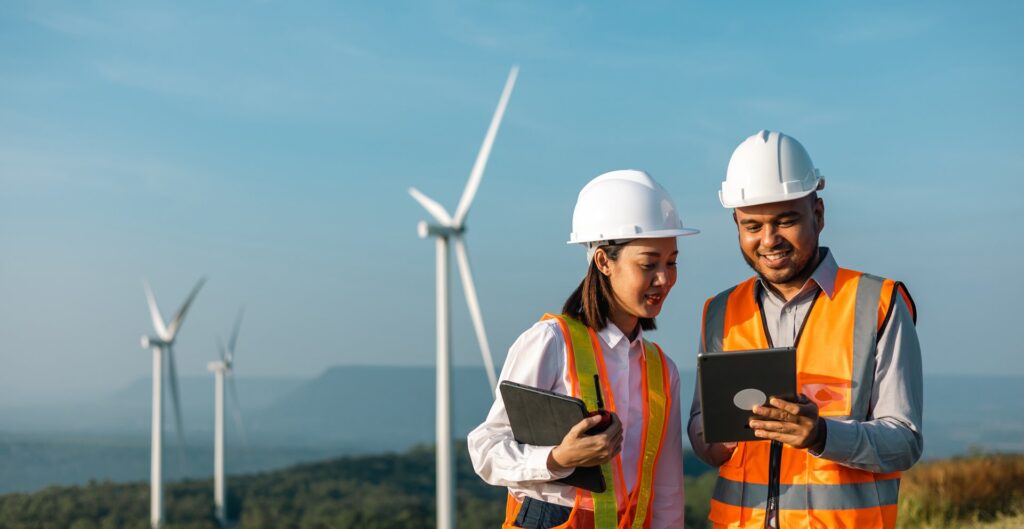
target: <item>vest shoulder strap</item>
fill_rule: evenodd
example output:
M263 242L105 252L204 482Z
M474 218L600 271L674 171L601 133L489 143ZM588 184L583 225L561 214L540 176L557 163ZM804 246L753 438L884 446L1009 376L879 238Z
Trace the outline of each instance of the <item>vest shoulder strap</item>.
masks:
M702 329L699 352L719 352L723 350L723 343L725 331L726 314L729 300L737 290L743 291L750 290L754 282L756 282L756 277L752 277L737 285L725 290L706 300L704 307L702 321Z
M863 301L870 301L869 306L877 307L875 332L880 335L891 319L899 298L903 301L910 313L912 320L916 325L917 313L916 305L907 288L902 282L865 273L855 272L861 276L857 299L858 305ZM867 295L862 297L862 291Z
M541 320L552 319L557 321L565 340L567 355L567 368L576 396L582 400L590 412L598 409L597 386L596 382L600 377L597 354L600 348L596 335L592 330L581 322L567 315L556 315L548 313ZM614 529L617 525L618 504L615 488L616 480L611 464L607 463L600 466L606 485L605 491L600 493L590 493L593 501L595 529ZM577 488L577 496L581 493Z

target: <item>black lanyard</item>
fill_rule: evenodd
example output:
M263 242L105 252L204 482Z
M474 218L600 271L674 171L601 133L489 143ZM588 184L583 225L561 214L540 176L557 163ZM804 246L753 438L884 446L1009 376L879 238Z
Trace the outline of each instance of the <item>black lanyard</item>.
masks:
M783 446L781 442L772 440L770 446L768 477L768 495L766 503L764 529L779 529L780 521L778 517L781 475L781 469ZM763 329L769 348L774 348L773 341L767 325L763 304L761 297L755 288L755 296ZM800 328L794 341L793 347L796 348L816 303L823 291L819 289L801 323Z

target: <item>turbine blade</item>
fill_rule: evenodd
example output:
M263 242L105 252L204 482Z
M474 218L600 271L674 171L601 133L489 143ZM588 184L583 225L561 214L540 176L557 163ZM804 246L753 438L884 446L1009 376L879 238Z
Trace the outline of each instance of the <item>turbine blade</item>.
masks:
M157 305L153 292L148 282L144 282L144 288L151 317L154 328L155 331L160 338L166 340L167 338L167 330L162 316Z
M185 444L180 397L180 393L176 368L176 359L171 345L167 345L166 349L168 354L169 378L174 410L177 435L180 448L183 452Z
M452 220L445 208L435 201L422 193L415 188L409 188L408 192L415 200L443 226L452 226Z
M467 303L481 351L486 373L493 393L497 391L497 380L491 353L485 330L482 316L479 306L465 244L461 236L455 238L455 247L463 289L465 293Z
M241 407L233 374L229 374L227 381L233 402L232 411L233 417L242 439L243 445L248 447L247 436L241 413Z
M467 215L478 188L507 105L514 87L518 73L518 66L512 66L498 104L471 172L467 185L456 209L453 227L461 227Z
M235 351L240 328L240 327L244 313L244 307L239 309L239 310L230 339L229 340L227 350L229 359L228 364L232 360Z
M168 327L169 340L173 340L188 310L194 299L206 281L206 277L202 277L198 281L181 307L175 315L173 320Z

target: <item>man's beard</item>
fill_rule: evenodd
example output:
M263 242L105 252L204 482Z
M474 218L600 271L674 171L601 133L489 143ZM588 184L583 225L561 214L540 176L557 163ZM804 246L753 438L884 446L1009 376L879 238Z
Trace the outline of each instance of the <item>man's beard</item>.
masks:
M756 261L752 260L741 248L741 253L746 263L757 275L763 281L773 284L785 284L801 278L805 280L811 276L819 261L818 256L820 252L818 244L815 244L814 250L810 253L810 257L804 265L790 274L776 280L769 280L757 267ZM756 249L754 254L757 255Z

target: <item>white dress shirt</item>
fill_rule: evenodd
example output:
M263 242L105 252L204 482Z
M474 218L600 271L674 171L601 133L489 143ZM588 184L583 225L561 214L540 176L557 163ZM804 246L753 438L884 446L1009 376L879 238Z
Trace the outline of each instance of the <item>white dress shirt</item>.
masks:
M525 496L571 508L574 503L576 488L552 481L568 475L572 470L556 473L547 468L548 456L554 447L525 445L514 440L502 400L497 398L485 421L468 435L468 448L476 473L489 484L508 487L511 494L521 502ZM642 357L645 353L642 343L642 330L632 342L610 321L608 327L596 333L601 343L617 414L623 426L622 470L627 489L632 490L637 480L637 466L643 426ZM499 378L571 396L572 386L566 363L566 344L556 320L545 320L535 324L521 335L510 349ZM651 529L682 528L684 521L683 474L678 370L666 355L666 368L669 373L671 404L664 442L655 470L654 494Z

